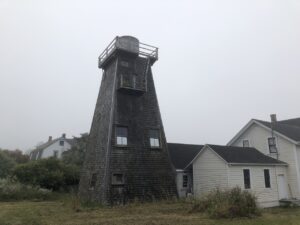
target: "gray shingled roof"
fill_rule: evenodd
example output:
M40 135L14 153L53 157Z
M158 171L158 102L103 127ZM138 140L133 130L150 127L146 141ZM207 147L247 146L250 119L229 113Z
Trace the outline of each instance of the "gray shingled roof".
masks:
M286 120L278 121L275 123L274 124L273 129L283 135L297 142L300 142L300 118L294 118L296 119L292 119ZM268 127L269 128L271 128L271 122L264 121L254 119L258 122Z
M168 143L168 148L172 163L176 169L184 169L194 158L200 151L202 149L203 145L198 145L182 144L172 143Z
M262 153L256 149L255 148L241 147L229 146L211 145L207 145L212 149L222 158L228 163L255 164L283 164L287 164L286 163L268 156Z

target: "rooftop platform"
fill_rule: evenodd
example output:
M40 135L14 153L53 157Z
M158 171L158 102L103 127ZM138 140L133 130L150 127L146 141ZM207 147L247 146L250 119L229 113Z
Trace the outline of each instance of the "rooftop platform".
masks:
M139 42L139 40L134 37L128 36L120 36L122 37L116 36L113 40L105 49L100 55L98 59L98 67L101 68L114 56L116 52L121 51L126 52L142 57L149 58L152 64L158 59L158 48L150 45Z

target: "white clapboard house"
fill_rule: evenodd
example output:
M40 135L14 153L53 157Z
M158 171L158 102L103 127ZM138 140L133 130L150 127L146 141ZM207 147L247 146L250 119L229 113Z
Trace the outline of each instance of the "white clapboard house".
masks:
M74 139L68 139L66 138L66 134L62 134L62 136L58 138L54 139L50 135L47 142L37 146L36 148L29 153L30 160L35 160L47 158L52 157L61 158L63 152L68 150L72 147L74 143Z
M279 205L279 197L277 180L276 179L279 174L285 174L287 165L286 163L273 158L266 155L254 148L246 147L225 146L213 145L197 145L168 144L170 156L177 173L177 187L180 198L190 194L199 197L203 196L213 189L228 189L238 186L255 194L258 202L261 207L270 207Z
M271 122L254 119L250 120L233 138L228 144L231 146L247 146L255 148L264 154L273 158L287 163L286 171L278 172L276 178L278 185L280 199L300 199L300 118L277 121L276 115L271 115Z
M167 144L172 161L177 173L177 187L179 196L183 197L189 195L200 197L214 188L219 188L224 189L238 186L246 190L253 192L257 197L258 203L263 207L270 207L279 205L280 201L293 200L300 200L300 118L277 121L276 115L271 115L271 121L265 121L254 119L250 120L230 141L227 146L209 145Z

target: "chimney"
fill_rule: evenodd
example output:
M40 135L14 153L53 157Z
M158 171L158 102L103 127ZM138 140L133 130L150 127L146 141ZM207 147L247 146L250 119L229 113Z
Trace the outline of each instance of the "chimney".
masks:
M270 115L271 119L271 123L274 124L277 122L277 118L276 114L272 114Z
M66 134L64 133L62 134L62 138L66 139L64 138L66 138Z
M52 140L52 136L50 136L49 135L48 142L51 142Z

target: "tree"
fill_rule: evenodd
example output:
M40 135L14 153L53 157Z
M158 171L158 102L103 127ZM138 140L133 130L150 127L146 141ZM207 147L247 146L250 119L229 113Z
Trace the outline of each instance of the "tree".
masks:
M29 157L28 155L24 155L22 151L18 149L14 150L3 150L1 151L10 157L10 158L14 159L16 163L20 164L21 163L25 163L29 161Z
M2 151L0 149L0 178L5 178L9 176L12 172L14 167L15 167L16 163L14 160Z
M88 137L89 137L88 133L83 133L85 134L81 134L81 137L74 137L75 143L74 145L70 150L63 152L62 157L62 159L65 164L74 165L75 165L81 168L83 164L85 156L87 143L88 141Z
M55 190L64 189L71 185L77 185L79 182L79 171L78 167L64 164L62 161L52 157L52 158L38 160L36 161L31 161L27 163L17 165L13 173L15 176L21 183L35 185L45 188Z

